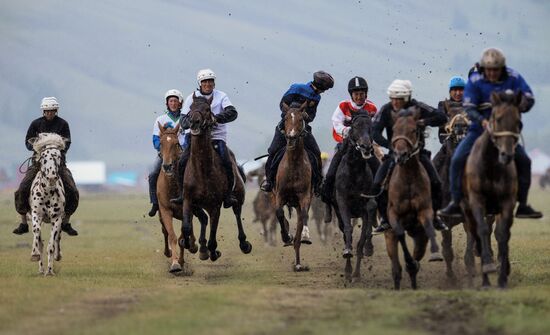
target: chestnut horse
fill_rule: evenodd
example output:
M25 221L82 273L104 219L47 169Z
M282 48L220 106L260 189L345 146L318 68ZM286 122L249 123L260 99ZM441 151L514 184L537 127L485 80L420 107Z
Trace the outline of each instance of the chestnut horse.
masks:
M497 93L493 92L491 96L492 112L487 128L476 141L467 160L464 177L464 198L461 203L465 216L465 226L475 239L477 249L481 257L482 283L484 287L490 286L488 274L497 271L497 267L493 261L490 246L490 240L491 227L485 219L487 214L494 214L496 218L495 234L498 244L498 259L500 263L498 282L499 287L503 288L507 286L508 276L510 272L509 251L508 243L511 235L511 227L513 223L513 210L516 204L517 192L517 173L514 161L515 150L520 137L521 119L518 107L522 98L521 92L516 94L504 92Z
M187 249L190 244L190 237L192 233L192 208L197 207L207 210L210 220L210 234L207 246L206 235L202 230L199 239L199 259L204 260L209 259L214 262L221 256L221 252L217 250L217 241L216 237L221 208L223 202L224 194L232 187L227 180L221 159L212 144L211 132L216 122L210 106L213 98L207 99L193 96L193 100L188 115L190 123L191 142L189 159L185 171L183 187L184 191L183 212L183 243ZM242 252L246 254L251 252L252 246L246 239L241 219L241 213L245 195L243 178L239 172L232 153L233 171L235 178L235 186L233 191L238 201L232 208L237 222L239 245Z
M294 102L291 106L283 104L283 110L285 114L284 121L284 132L286 139L286 150L278 167L276 177L276 181L274 189L274 199L276 211L276 215L281 227L281 233L282 239L286 247L293 243L295 252L295 260L294 271L307 271L309 267L301 265L300 258L300 248L302 241L302 232L305 225L307 228L308 213L312 197L312 171L308 156L305 149L303 138L306 134L306 124L304 118L305 109L307 101L298 107ZM297 227L294 239L289 233L289 223L285 217L284 210L285 205L297 208Z
M177 162L182 150L179 144L178 138L179 124L175 128L164 128L159 122L160 138L160 156L162 160L162 166L157 183L157 195L159 202L159 220L161 224L164 237L164 256L171 258L171 264L168 272L175 273L183 271L184 261L184 249L181 241L183 235L177 236L174 230L173 219L182 220L182 205L178 205L168 201L179 194L176 178L179 172ZM198 217L201 224L201 231L206 229L208 219L205 212L199 208L194 208L193 212ZM198 249L195 236L191 230L189 250L192 253L196 253ZM178 245L180 249L179 258L176 252Z
M393 229L386 231L385 236L387 251L392 263L392 273L395 289L400 289L400 285L402 268L399 262L398 249L398 241L402 247L406 264L406 269L409 275L413 289L417 288L416 277L420 267L418 262L423 258L429 239L431 247L431 255L429 261L443 261L436 239L433 224L433 212L429 177L418 156L421 150L420 143L421 133L415 122L420 118L420 110L408 110L400 112L393 126L393 132L392 143L396 165L390 178L388 193L389 202L388 207L388 219ZM408 249L405 238L405 231L414 239L414 251L412 257Z

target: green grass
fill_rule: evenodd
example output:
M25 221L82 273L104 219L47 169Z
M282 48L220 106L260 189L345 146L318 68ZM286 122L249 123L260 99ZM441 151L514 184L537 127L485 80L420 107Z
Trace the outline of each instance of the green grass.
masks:
M200 261L196 255L186 254L190 271L187 275L173 276L167 272L169 263L163 254L162 237L158 221L144 216L149 204L142 195L83 195L79 210L72 220L80 235L76 237L62 236L63 260L55 265L57 276L45 278L37 274L37 264L29 262L31 235L18 236L11 234L17 219L10 194L1 194L0 201L0 334L332 334L480 334L549 334L550 327L550 220L516 220L511 241L512 272L509 290L479 290L480 278L475 277L473 289L466 284L461 258L464 248L463 234L458 234L454 242L456 257L454 266L459 278L457 286L450 285L444 274L445 264L423 262L419 278L420 290L412 291L405 273L400 293L393 291L389 264L382 238L375 238L375 256L363 262L363 276L361 281L351 284L342 279L343 263L340 254L340 234L335 231L329 244L323 247L314 233L314 245L302 247L304 262L311 267L311 272L292 273L293 249L264 246L257 224L252 224L250 206L244 208L245 228L254 248L250 255L240 253L233 217L225 210L221 222L219 245L222 256L216 263ZM536 208L546 208L550 194L533 189L532 202ZM545 209L545 216L550 218L550 211ZM49 224L44 235L49 236Z

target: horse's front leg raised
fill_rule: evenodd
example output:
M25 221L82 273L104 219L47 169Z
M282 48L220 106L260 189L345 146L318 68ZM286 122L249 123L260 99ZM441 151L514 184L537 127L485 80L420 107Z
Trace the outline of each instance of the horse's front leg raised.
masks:
M424 228L426 234L430 242L430 248L431 254L429 260L430 262L437 261L443 261L443 257L439 249L439 246L437 242L436 237L435 230L433 226L433 211L431 207L426 209L419 211L417 218L418 222L420 222Z
M275 213L280 225L281 229L281 236L284 243L284 246L288 246L292 245L293 239L292 235L289 234L289 224L285 217L284 213L284 209L282 205L275 208L277 208Z

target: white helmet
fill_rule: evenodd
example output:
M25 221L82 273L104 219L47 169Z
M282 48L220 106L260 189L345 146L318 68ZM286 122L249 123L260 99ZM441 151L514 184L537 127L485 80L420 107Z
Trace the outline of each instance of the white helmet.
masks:
M480 66L486 68L501 68L506 66L506 62L505 57L503 53L500 49L496 48L488 48L483 51L482 56L480 62Z
M199 70L197 76L197 81L200 87L201 82L204 80L211 79L215 80L216 78L216 76L214 72L210 69L201 69L203 70Z
M406 80L397 79L392 82L388 88L387 92L390 98L402 98L406 100L404 101L409 101L410 98L412 93L412 85L410 81Z
M42 100L41 105L40 107L42 111L47 110L55 110L59 109L59 104L56 98L54 97L44 97Z
M165 99L166 101L169 97L173 96L177 97L180 103L183 103L184 97L183 99L183 95L179 90L175 89L169 89L165 94Z

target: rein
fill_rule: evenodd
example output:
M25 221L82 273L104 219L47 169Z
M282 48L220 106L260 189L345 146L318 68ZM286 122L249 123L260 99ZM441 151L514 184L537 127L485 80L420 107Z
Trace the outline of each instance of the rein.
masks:
M397 135L399 136L394 136L392 139L392 145L396 144L394 143L400 140L404 140L411 148L412 152L408 154L408 158L410 158L419 153L421 149L417 140L416 144L412 142L409 138L403 135Z

